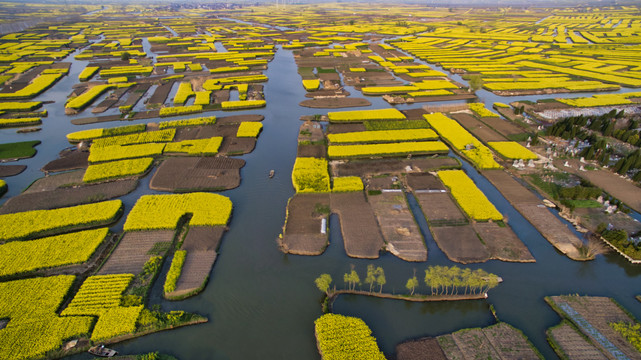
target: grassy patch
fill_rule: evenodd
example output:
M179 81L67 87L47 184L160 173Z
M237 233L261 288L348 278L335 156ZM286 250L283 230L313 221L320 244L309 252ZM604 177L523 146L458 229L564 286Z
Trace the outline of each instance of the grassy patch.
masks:
M42 142L38 140L33 141L29 141L12 143L0 144L0 159L28 158L33 157L36 153L35 146Z

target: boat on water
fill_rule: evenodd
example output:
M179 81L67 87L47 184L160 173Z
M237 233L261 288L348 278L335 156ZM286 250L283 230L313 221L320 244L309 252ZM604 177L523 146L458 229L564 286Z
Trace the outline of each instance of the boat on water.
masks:
M273 178L275 174L275 170L271 169L273 170L270 170L269 174L269 178Z
M116 356L118 352L115 350L104 347L104 345L98 345L91 347L88 351L90 354L101 357L111 357Z

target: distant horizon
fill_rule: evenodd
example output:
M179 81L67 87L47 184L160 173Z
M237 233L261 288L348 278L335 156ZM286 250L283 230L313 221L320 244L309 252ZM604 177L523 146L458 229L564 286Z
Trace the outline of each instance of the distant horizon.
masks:
M429 7L507 7L511 6L526 7L537 7L541 6L552 7L566 7L570 6L579 7L583 6L588 7L597 6L602 7L638 5L638 0L593 0L589 1L579 0L427 0L423 1L417 0L406 0L402 1L386 0L342 0L335 1L313 0L295 1L278 1L278 3L285 3L289 5L299 5L323 3L328 3L389 4L422 5ZM100 4L104 5L121 4L133 5L134 4L159 4L188 5L192 6L197 5L226 4L238 4L248 6L258 6L263 5L276 4L277 0L271 1L259 1L243 0L221 1L216 0L192 2L186 1L164 0L138 0L134 1L124 0L111 0L107 2L94 0L35 0L31 1L9 0L5 2L25 4L29 3L34 4L53 4L58 5L67 4L84 5L82 4L93 5Z

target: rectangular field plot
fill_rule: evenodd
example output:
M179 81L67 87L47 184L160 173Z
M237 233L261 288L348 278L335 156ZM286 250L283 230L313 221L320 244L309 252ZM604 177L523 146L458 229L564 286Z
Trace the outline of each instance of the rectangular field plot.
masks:
M592 344L585 339L577 330L569 324L565 322L560 325L550 329L547 331L548 337L552 341L557 344L556 352L562 352L558 355L570 360L604 360L608 359L605 355Z
M469 131L475 136L484 142L493 141L504 141L507 139L501 135L491 128L482 122L471 115L463 113L456 114L452 114L451 117L459 122L465 129Z
M431 227L430 229L433 236L440 249L446 254L449 259L463 264L472 263L484 262L490 259L490 253L487 247L482 243L471 225L464 225L460 226L453 226Z
M507 224L503 228L496 223L486 222L488 223L476 223L472 225L474 229L487 246L490 252L492 257L504 261L529 262L534 262L535 260L528 249Z
M379 258L379 252L385 245L375 216L369 204L366 200L363 192L352 192L348 193L339 193L331 194L330 199L332 212L336 213L340 217L341 231L345 250L348 256L359 258Z
M367 197L377 218L384 238L387 243L388 250L400 258L407 261L423 261L427 260L427 249L422 236L416 223L412 213L408 207L404 194L401 192L385 192L379 195Z
M431 226L437 226L458 225L467 224L468 221L463 213L448 193L424 193L415 193L415 197L418 201L425 216Z
M637 350L620 334L609 325L613 323L622 322L634 324L636 321L632 318L610 298L606 297L578 296L553 296L544 298L559 314L570 321L604 354L609 358L622 359L637 359L641 358Z
M321 233L322 218L328 219L330 201L329 194L296 194L290 200L287 207L287 217L284 231L282 237L279 241L280 247L283 252L301 255L319 255L323 253L328 243L328 235Z
M527 339L519 330L506 323L500 323L484 328L464 329L451 334L441 336L437 338L440 346L448 359L508 359L539 360L541 358Z
M151 231L129 232L125 233L114 251L99 271L97 275L116 274L128 273L137 274L141 272L145 263L152 255L150 252L156 243L165 242L171 243L174 238L175 230L159 230L155 231Z

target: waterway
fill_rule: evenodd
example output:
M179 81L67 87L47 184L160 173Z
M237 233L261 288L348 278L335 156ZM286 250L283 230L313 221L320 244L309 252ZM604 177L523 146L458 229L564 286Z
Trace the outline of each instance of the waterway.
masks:
M252 153L242 156L248 163L242 170L242 183L239 188L221 193L234 201L233 216L220 248L220 253L204 293L181 302L169 302L162 299L160 282L152 289L150 305L159 304L163 310L182 310L199 313L211 319L208 323L159 333L113 345L122 354L158 351L186 359L319 359L314 336L313 321L321 315L320 294L312 282L320 273L330 273L339 288L343 286L342 275L353 266L363 277L368 263L383 267L387 276L386 292L405 293L405 281L415 273L421 280L425 267L435 265L453 265L435 244L415 201L410 196L409 204L426 239L429 255L426 263L408 263L386 253L376 260L351 259L345 255L337 216L330 217L330 245L323 255L315 257L285 255L278 250L276 240L282 229L287 201L294 194L290 175L296 154L299 117L324 112L297 106L305 97L292 52L279 48L266 73L270 80L265 84L266 108L238 113L265 115L264 128ZM486 195L509 220L509 224L529 248L538 262L525 264L495 261L466 266L473 269L482 268L503 277L504 283L490 291L488 300L445 303L410 303L394 300L345 295L338 298L334 304L335 313L361 317L369 325L386 355L393 356L397 343L414 338L439 335L463 328L488 326L495 322L490 310L492 304L499 318L522 330L548 360L557 357L546 342L545 330L561 320L544 302L544 295L577 294L611 296L641 319L641 305L634 298L641 286L641 267L631 265L617 255L602 255L592 262L575 262L556 251L501 195L493 186L469 165L464 162L464 168ZM50 112L39 133L16 134L14 130L0 130L0 143L30 140L41 140L36 157L16 162L30 166L24 173L6 179L11 191L3 199L16 195L42 174L39 169L68 145L64 135L77 130L125 124L115 123L74 126L64 112L64 102L86 62L72 60L71 73L36 100L56 100L44 107ZM151 174L142 180L137 190L123 198L127 213L139 196L155 192L149 189ZM81 354L73 359L89 359L89 355ZM267 175L272 168L276 174L272 180ZM483 92L478 92L482 102L487 101ZM222 116L230 113L216 112L207 114ZM112 229L120 232L122 221ZM77 116L88 116L89 108ZM422 285L417 291L430 291ZM359 96L357 91L350 89L353 96ZM374 109L382 104L376 99Z

